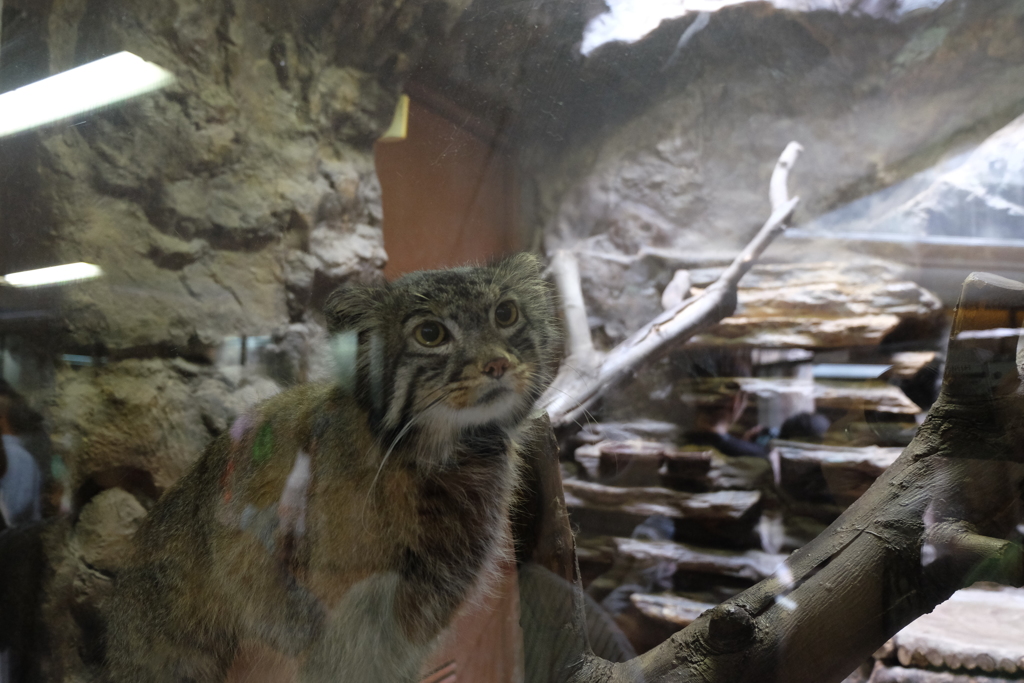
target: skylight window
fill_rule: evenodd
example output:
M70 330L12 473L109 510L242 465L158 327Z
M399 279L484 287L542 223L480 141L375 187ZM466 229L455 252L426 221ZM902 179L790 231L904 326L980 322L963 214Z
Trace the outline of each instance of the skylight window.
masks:
M700 12L714 12L728 6L746 3L755 0L605 0L609 11L592 19L585 28L580 52L587 55L605 43L620 41L629 43L639 41L659 26L662 21ZM942 5L946 0L899 0L889 3L866 2L862 0L769 0L776 7L793 11L832 11L840 13L852 12L894 20L917 10L932 10Z
M676 18L692 13L717 10L729 5L739 4L750 0L666 0L655 2L648 0L606 0L609 11L592 19L585 28L581 51L585 56L601 45L613 41L636 42L658 27L663 20Z

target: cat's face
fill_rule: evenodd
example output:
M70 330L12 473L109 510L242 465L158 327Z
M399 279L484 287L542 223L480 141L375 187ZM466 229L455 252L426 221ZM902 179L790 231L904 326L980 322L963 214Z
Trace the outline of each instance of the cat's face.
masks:
M487 424L511 425L522 419L550 382L550 367L560 339L547 284L539 277L539 262L530 255L518 255L491 267L467 268L412 273L386 286L343 288L331 296L326 308L331 333L357 333L358 345L355 393L370 414L372 427L383 435L409 428L451 432Z

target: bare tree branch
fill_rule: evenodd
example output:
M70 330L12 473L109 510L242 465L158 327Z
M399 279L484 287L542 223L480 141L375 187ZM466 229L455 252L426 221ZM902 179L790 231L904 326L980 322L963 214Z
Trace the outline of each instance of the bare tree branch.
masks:
M566 360L578 369L586 371L596 367L598 360L590 332L576 257L570 250L560 249L553 256L550 268L555 280L564 311L566 333L568 341L568 355Z
M653 320L610 351L596 367L590 364L595 359L588 328L585 343L577 327L587 322L577 309L583 304L576 270L576 284L572 280L576 264L560 251L556 256L552 268L565 301L571 352L560 372L540 403L547 411L555 428L560 427L576 420L606 392L643 363L665 349L669 344L681 342L732 313L735 309L738 283L768 246L783 230L799 199L788 198L787 185L789 171L803 147L791 141L780 157L772 174L769 192L772 208L772 214L751 242L745 247L721 276L700 295L685 299ZM577 365L574 358L578 344L581 351L588 343L592 352L578 358L586 364Z

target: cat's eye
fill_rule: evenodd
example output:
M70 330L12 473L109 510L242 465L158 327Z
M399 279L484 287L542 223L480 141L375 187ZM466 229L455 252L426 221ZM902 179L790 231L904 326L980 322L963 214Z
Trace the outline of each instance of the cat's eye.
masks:
M414 331L414 337L418 343L424 346L431 347L435 347L440 345L446 341L448 336L447 331L444 326L439 323L432 321L427 321L417 326Z
M518 309L513 301L506 301L499 304L495 310L495 321L499 327L509 327L517 321L519 316Z

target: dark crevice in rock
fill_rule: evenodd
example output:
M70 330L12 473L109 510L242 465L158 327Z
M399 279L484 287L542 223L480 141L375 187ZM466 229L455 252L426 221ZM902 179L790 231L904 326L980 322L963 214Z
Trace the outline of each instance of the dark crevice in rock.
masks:
M309 240L312 227L303 215L298 211L293 210L287 223L284 229L284 239L287 247L297 249L304 252L309 252Z
M288 51L283 37L279 36L272 42L268 55L268 58L274 68L278 82L282 89L287 91L290 90L290 80L288 60Z
M235 16L235 8L233 0L223 0L224 4L220 14L220 20L216 31L221 55L224 85L230 92L232 85L232 51L236 44L231 37L231 23Z
M276 225L272 226L261 226L251 230L240 229L214 225L210 231L202 234L213 248L230 251L254 252L263 250L279 239L288 223L287 217L279 214L270 214Z
M163 92L160 96L171 102L180 106L183 117L192 123L193 128L197 131L201 129L201 125L192 109L189 95L184 91L178 91L171 89Z
M219 436L224 430L217 422L214 416L204 413L201 417L204 426L212 437Z
M101 570L83 559L82 564L87 570L104 579L108 580L112 580L116 577L112 572Z
M204 252L202 240L193 240L190 244L198 242L202 244L190 249L177 251L171 251L165 250L159 246L155 245L150 248L146 255L154 264L161 268L169 270L180 270L189 265L199 260L203 255Z
M94 368L113 362L131 359L182 359L188 362L209 365L212 361L214 348L201 342L193 337L186 346L177 345L166 342L109 349L104 344L85 345L68 343L60 345L58 353L85 356L92 358Z
M213 281L232 296L240 308L244 308L244 304L233 287L225 283L222 278L217 275L216 271L211 270L210 274Z

